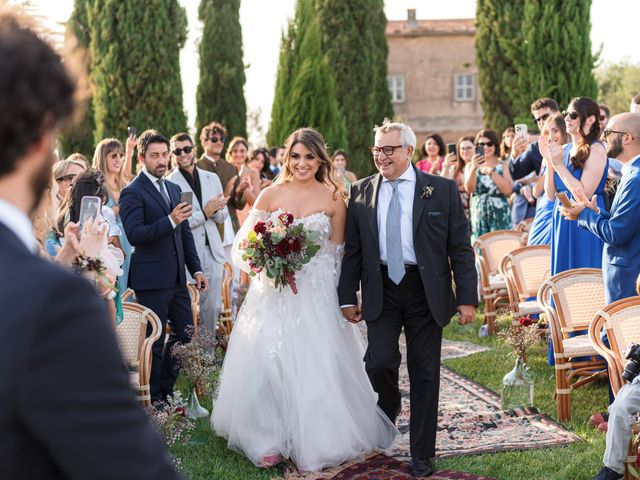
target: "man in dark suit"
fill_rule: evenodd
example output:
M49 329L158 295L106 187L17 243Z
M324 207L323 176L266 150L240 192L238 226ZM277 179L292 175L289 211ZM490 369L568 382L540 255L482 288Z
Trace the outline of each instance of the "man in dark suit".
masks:
M427 476L433 473L431 461L435 454L442 328L448 324L457 307L462 325L474 320L477 301L477 275L469 239L469 229L456 184L445 178L422 173L411 165L416 142L415 134L407 125L386 121L376 129L375 146L371 149L379 173L352 184L346 226L345 252L338 289L339 299L344 316L351 322L367 321L368 348L364 358L368 375L379 398L378 404L394 423L402 405L398 383L401 358L398 342L403 327L407 340L407 361L411 385L410 394L411 409L410 430L414 476ZM360 286L362 293L362 308L358 305L356 293ZM455 295L452 290L452 269L456 287Z
M110 479L171 480L180 478L171 466L159 435L152 428L145 413L136 402L105 305L93 288L83 277L40 257L29 217L37 207L50 182L57 128L73 111L75 85L55 51L27 26L20 15L10 13L6 7L0 13L0 70L8 81L0 82L0 102L6 115L0 116L0 139L7 144L0 158L0 326L4 341L0 354L0 477L10 479Z
M173 388L178 375L178 370L175 360L171 354L171 348L176 342L190 342L189 326L193 326L190 297L186 284L186 266L201 290L208 290L208 282L202 271L191 231L187 220L191 214L191 205L180 201L180 187L164 179L169 160L169 140L156 131L148 130L140 135L137 146L138 160L144 164L142 171L122 192L120 198L120 213L127 238L135 249L132 255L129 279L129 285L135 292L138 302L152 309L162 322L161 336L153 346L153 359L150 382L152 401L163 400L173 393ZM168 319L171 319L171 335L165 347L165 328Z

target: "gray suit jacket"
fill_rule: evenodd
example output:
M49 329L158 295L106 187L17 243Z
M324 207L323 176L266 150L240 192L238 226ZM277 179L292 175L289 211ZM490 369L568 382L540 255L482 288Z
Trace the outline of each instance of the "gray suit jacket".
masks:
M217 212L209 219L205 218L203 210L204 205L201 206L194 193L193 200L193 207L192 214L188 221L194 238L196 249L202 261L202 255L205 249L209 248L212 256L218 263L225 263L225 254L221 238L217 229L216 224L223 224L229 214L228 210L226 206ZM219 177L214 173L196 168L200 181L203 204L214 198L223 192L222 186ZM192 191L190 186L180 171L176 168L167 176L168 180L180 186L182 191ZM208 239L209 245L208 248L206 245L205 239Z
M458 305L477 305L477 276L474 257L469 238L469 228L456 183L451 180L424 173L414 167L416 174L416 184L413 203L413 240L415 253L429 308L438 324L444 327L448 324ZM380 266L379 238L377 216L377 204L381 178L380 173L355 182L352 186L347 216L345 248L338 291L340 305L357 304L356 293L361 286L362 294L363 318L368 322L377 320L383 309L383 284ZM452 280L455 280L455 294ZM430 195L424 191L431 191Z

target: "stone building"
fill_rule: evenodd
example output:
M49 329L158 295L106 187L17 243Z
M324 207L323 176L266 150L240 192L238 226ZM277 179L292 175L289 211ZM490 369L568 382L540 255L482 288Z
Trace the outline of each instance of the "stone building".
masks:
M386 28L388 47L388 83L392 96L395 118L409 124L417 134L419 147L424 141L425 135L430 132L440 133L446 142L455 142L461 135L474 134L483 127L479 88L477 82L477 71L474 46L475 30L474 19L416 20L416 9L409 9L407 21L388 21Z

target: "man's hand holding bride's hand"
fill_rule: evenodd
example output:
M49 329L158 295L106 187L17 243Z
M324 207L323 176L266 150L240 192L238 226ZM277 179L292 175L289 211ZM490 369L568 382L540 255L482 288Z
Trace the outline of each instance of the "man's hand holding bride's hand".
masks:
M475 318L475 305L458 305L457 310L458 308L459 318L458 323L461 325L470 324Z
M359 323L362 319L362 311L360 306L346 306L341 308L343 315L349 322L354 323Z

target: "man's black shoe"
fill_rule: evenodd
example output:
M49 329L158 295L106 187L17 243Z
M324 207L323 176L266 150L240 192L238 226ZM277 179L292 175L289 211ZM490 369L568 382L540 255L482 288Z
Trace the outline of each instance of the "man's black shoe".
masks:
M428 459L425 460L421 459L414 459L412 463L412 476L418 478L431 476L434 472L434 470L431 461Z
M597 475L592 478L592 480L616 480L623 479L624 475L620 474L613 470L608 467L604 466L598 473Z

